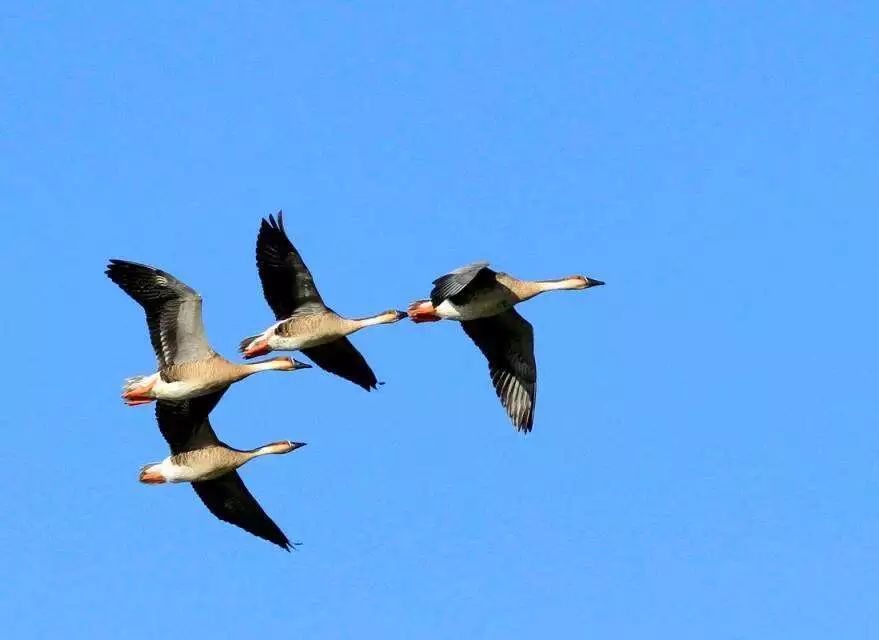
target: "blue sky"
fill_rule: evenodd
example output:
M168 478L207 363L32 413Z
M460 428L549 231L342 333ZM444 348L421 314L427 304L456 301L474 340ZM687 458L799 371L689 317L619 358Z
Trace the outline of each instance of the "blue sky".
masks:
M877 8L871 3L373 3L150 4L12 2L0 8L0 255L7 305L0 319L9 359L0 379L4 391L0 609L4 637L51 637L78 632L103 638L152 638L170 631L217 637L398 638L670 637L679 638L872 638L879 590L876 361ZM211 518L186 486L144 487L135 482L139 466L167 455L150 408L125 408L117 396L122 378L154 367L141 311L101 274L110 256L148 262L167 269L203 293L208 334L216 348L231 358L238 341L272 321L258 284L252 253L260 217L280 209L327 302L342 314L365 315L423 297L434 277L463 263L484 258L520 277L555 277L579 272L608 281L601 290L547 295L520 308L536 329L539 389L535 429L527 438L513 432L493 395L483 359L455 324L379 326L354 339L386 386L372 395L319 371L261 375L232 388L212 416L220 437L241 448L288 437L310 443L302 452L255 461L241 475L269 513L301 548L291 555Z

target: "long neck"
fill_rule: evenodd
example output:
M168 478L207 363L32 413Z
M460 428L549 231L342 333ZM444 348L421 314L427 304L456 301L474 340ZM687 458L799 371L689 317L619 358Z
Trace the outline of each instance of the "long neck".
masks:
M343 319L343 328L346 335L350 334L370 326L391 323L397 321L398 317L395 312L384 312L376 315L362 318L352 319Z
M569 277L559 279L547 280L521 281L521 297L523 300L531 298L537 295L548 291L582 289L583 287L583 280L579 278L573 278Z
M235 364L236 380L240 380L254 374L262 371L275 370L286 370L290 368L289 363L284 359L272 359L259 362L242 364Z
M255 449L242 451L241 451L243 463L258 457L271 454L283 454L289 452L290 449L288 443L271 443Z

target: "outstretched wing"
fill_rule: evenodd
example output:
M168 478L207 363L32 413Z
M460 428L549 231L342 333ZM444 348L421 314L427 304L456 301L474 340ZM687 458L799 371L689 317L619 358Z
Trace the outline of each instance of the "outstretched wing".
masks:
M514 426L521 431L528 432L532 430L536 393L536 364L534 355L533 326L514 310L510 309L500 314L479 319L461 322L462 327L487 359L493 385Z
M157 401L155 413L160 431L170 447L172 454L182 453L220 444L218 439L209 422L208 416L224 394L226 389L217 392L182 401Z
M445 300L462 293L469 288L485 284L490 284L493 280L495 272L488 268L488 262L477 262L456 269L448 274L442 276L433 281L434 286L430 295L431 301L435 308Z
M115 259L110 261L106 271L107 276L144 308L152 344L161 368L172 364L205 359L214 354L205 336L202 315L202 298L196 291L166 272L151 266Z
M257 240L256 255L258 271L265 298L278 320L289 318L302 305L313 304L323 305L322 299L315 285L312 275L300 255L287 236L283 224L283 213L278 212L277 222L273 216L262 220Z
M290 541L265 512L246 487L236 471L233 471L211 480L193 482L192 486L196 493L211 513L219 519L236 526L252 534L275 544L288 551L291 547Z
M290 546L289 540L264 511L246 488L237 472L233 471L217 478L192 483L193 489L205 505L216 517L289 550ZM179 402L157 401L156 416L162 434L170 446L172 453L176 454L222 444L211 427L208 416L225 392L223 391Z
M377 387L377 378L362 355L347 338L343 337L329 343L300 350L310 359L321 368L348 380L360 386L369 391Z

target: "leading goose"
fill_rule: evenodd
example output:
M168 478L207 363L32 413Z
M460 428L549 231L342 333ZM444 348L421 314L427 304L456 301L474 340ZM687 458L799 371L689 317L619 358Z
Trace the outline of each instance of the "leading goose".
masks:
M368 326L394 323L406 317L405 313L391 310L360 319L352 319L341 317L325 305L316 287L312 275L284 230L283 215L280 211L276 220L273 216L262 220L257 240L256 253L258 271L265 298L278 321L262 333L242 339L240 349L246 359L278 350L299 350L321 368L348 380L369 391L377 387L377 378L363 357L346 337Z
M463 329L487 359L492 382L496 392L516 429L527 433L532 430L536 393L536 366L533 341L533 326L512 307L545 291L583 289L604 284L604 282L579 275L554 280L532 281L517 279L507 274L490 269L487 262L477 262L457 269L433 281L434 286L428 300L419 300L409 305L408 316L416 323L437 321L443 319L460 321Z
M182 400L224 389L231 384L260 371L271 370L286 371L311 367L287 357L278 358L251 364L239 364L230 362L215 352L207 341L202 320L202 298L198 293L176 278L156 267L120 260L111 260L105 274L144 308L151 340L158 362L158 372L148 376L138 376L127 379L123 388L123 400L130 406L145 404L157 399Z
M159 400L156 405L156 417L161 432L170 447L172 455L160 462L146 465L141 469L139 481L146 484L189 482L201 500L214 516L290 551L291 542L265 512L246 488L236 469L256 457L271 454L285 454L302 447L304 443L285 441L272 443L252 450L239 450L228 447L218 439L207 417L226 390L213 393L188 400L175 402Z

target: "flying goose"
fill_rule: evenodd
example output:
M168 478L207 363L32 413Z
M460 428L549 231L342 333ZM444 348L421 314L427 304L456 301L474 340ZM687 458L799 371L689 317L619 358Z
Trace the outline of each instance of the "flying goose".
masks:
M536 393L536 367L533 342L533 326L512 307L545 291L569 289L574 290L603 285L604 282L579 275L553 280L534 281L520 280L507 274L490 269L487 262L477 262L457 269L433 281L434 286L428 300L418 300L409 305L408 316L416 323L431 322L443 319L460 321L465 332L488 360L491 379L496 392L516 429L527 433L532 430Z
M130 406L145 404L157 399L182 400L224 389L231 384L260 371L271 370L286 371L311 367L288 357L276 358L252 364L241 364L229 362L212 349L205 335L202 317L202 298L198 293L179 280L162 270L146 265L120 260L111 260L105 274L145 309L151 342L158 360L158 371L152 375L131 377L124 382L122 398Z
M283 215L279 210L277 220L272 216L261 221L256 248L257 267L265 298L278 321L260 334L247 337L240 342L240 349L246 359L279 350L292 351L299 350L321 368L359 385L368 391L375 389L379 382L364 358L346 337L368 326L394 323L406 317L406 313L390 310L366 318L352 319L341 317L325 305L316 287L312 275L284 230Z
M302 447L305 443L285 441L271 443L253 450L238 450L227 446L218 439L209 422L208 415L225 392L224 389L185 401L171 401L159 400L156 404L156 417L161 433L169 445L172 455L159 462L146 465L140 470L139 481L145 484L155 484L189 482L201 500L214 516L290 551L291 542L265 512L243 483L236 469L256 457L271 454L285 454Z

